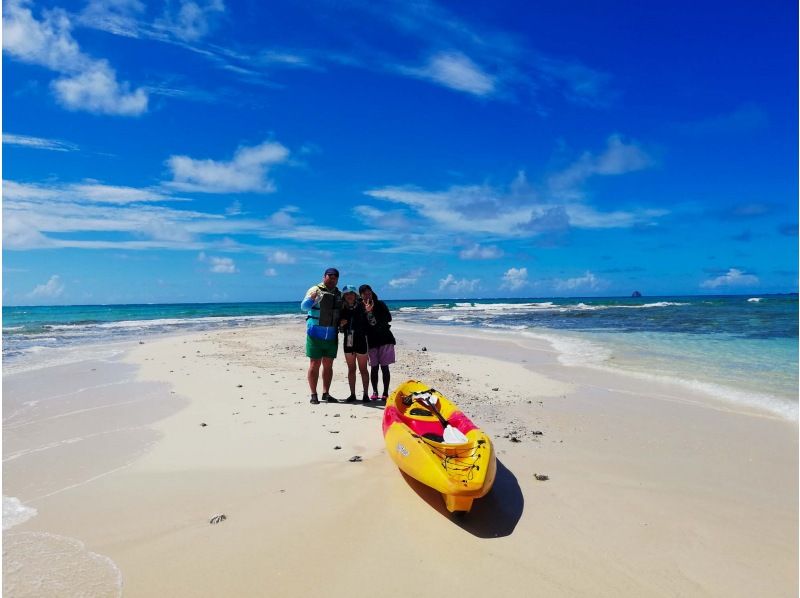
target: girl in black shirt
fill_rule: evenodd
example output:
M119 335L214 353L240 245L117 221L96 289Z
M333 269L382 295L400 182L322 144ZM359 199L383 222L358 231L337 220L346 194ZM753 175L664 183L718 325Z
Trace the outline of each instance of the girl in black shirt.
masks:
M342 305L339 315L339 331L343 333L343 349L348 369L348 380L351 392L345 402L355 402L356 362L360 371L363 387L362 402L369 402L369 375L367 369L367 344L366 329L368 325L364 307L358 297L354 286L345 285L342 290Z
M368 325L366 330L369 364L371 368L370 374L373 391L372 400L386 400L388 396L390 377L389 365L395 362L395 339L391 331L391 314L385 303L380 300L369 285L360 285L359 290L363 303ZM379 367L382 374L383 394L378 396L378 373Z

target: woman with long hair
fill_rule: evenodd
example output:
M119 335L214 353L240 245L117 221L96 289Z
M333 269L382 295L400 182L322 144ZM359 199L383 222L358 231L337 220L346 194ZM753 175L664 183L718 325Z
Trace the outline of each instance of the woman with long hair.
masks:
M395 347L396 341L390 329L392 317L388 307L379 298L369 285L365 284L359 287L359 293L362 299L367 321L366 331L368 350L368 359L371 370L370 375L373 392L371 400L387 400L390 381L390 374L389 365L395 362ZM379 369L382 374L383 393L378 396L378 385Z

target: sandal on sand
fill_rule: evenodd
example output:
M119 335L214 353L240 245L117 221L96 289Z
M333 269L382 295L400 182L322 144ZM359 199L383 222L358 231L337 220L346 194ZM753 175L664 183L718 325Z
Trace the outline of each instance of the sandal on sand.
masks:
M367 393L364 393L361 400L365 403L369 403L370 401L370 399Z
M357 399L356 398L355 394L351 394L346 400L345 398L345 402L350 403L356 402Z
M379 400L379 396L377 393L373 393L370 397L370 400L376 401Z
M337 403L340 401L327 393L323 393L322 400L327 403Z
M388 397L388 395L384 394L385 395L381 395L379 400L383 401L387 401Z
M313 404L319 404L320 401L319 400L317 395L316 394L312 394L311 396L310 403Z

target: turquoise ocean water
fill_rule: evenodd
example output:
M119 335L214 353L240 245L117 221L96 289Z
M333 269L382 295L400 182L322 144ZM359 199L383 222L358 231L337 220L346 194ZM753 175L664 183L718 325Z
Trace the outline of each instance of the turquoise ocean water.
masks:
M387 301L397 320L441 326L465 326L541 338L553 343L563 364L620 370L636 376L668 380L705 392L723 400L757 406L788 419L797 419L798 393L798 295L769 295L761 296L693 296L626 298L512 299ZM118 341L141 340L149 334L247 326L280 319L304 319L297 302L275 303L235 303L31 307L3 307L3 358L6 371L48 362L53 355L77 354L73 349Z

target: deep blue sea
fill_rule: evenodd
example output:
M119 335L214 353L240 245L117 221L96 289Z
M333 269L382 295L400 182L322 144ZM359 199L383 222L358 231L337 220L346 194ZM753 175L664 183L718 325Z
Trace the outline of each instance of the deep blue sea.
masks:
M629 375L673 381L729 401L758 406L789 419L797 419L798 393L798 295L766 295L762 296L693 296L622 298L511 299L386 301L397 320L444 326L464 326L500 331L547 340L558 352L562 364L626 371ZM49 360L50 355L70 353L63 348L136 340L152 334L247 326L286 318L304 320L298 302L238 303L24 307L3 307L3 357L6 370Z

